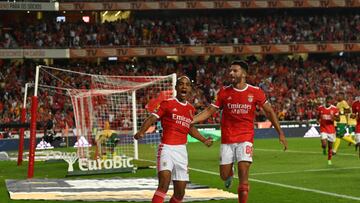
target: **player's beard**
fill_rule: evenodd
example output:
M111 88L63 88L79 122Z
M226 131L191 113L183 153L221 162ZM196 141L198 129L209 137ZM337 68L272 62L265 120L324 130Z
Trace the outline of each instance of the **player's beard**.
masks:
M233 87L234 86L238 85L236 84L240 84L244 81L245 83L245 77L243 76L239 77L234 77L231 79Z

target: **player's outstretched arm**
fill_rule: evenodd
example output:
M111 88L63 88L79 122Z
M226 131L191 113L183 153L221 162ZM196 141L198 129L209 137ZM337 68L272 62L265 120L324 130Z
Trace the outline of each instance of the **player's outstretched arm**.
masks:
M195 116L192 123L195 124L203 121L207 119L218 110L215 107L211 105L209 106L204 110Z
M213 144L213 141L211 137L207 138L206 138L200 134L200 132L192 125L191 125L189 133L190 135L191 136L205 144L208 148L209 147Z
M273 109L270 104L271 103L265 103L263 106L263 110L264 110L268 119L269 119L276 130L278 132L279 138L280 143L284 146L284 151L287 150L288 146L286 138L284 133L280 127L280 125L277 117Z
M143 138L145 136L145 132L146 132L148 128L156 122L157 118L155 115L151 114L144 122L141 127L139 131L134 135L134 139L138 140L139 139Z

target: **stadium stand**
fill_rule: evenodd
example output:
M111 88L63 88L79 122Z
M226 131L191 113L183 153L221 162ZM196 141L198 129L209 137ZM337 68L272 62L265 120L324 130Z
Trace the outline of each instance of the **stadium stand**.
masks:
M4 22L0 31L0 48L69 48L109 46L141 46L182 44L187 45L212 44L282 44L298 42L354 42L360 40L360 17L359 13L351 10L344 11L336 10L332 12L316 11L310 14L303 11L295 11L290 13L286 11L273 11L268 11L255 12L219 11L215 13L193 12L161 12L155 17L149 12L136 12L126 19L102 23L94 21L87 23L79 19L65 22L56 22L56 13L48 14L46 19L34 21L30 18L26 20L22 19Z

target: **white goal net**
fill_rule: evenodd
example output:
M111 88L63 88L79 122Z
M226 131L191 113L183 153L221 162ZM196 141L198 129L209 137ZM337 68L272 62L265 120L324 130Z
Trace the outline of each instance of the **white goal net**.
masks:
M142 158L146 159L149 154L148 146L156 144L160 141L160 134L153 125L148 131L149 134L138 144L133 138L133 135L153 110L158 107L161 101L174 96L175 92L176 74L164 76L125 76L95 75L45 66L41 66L40 75L41 79L42 71L49 77L56 76L56 80L63 80L63 82L57 82L57 87L63 85L66 89L72 105L76 129L74 132L78 138L86 139L90 145L96 146L96 156L103 158L112 158L113 155L132 157L136 159ZM82 86L74 85L73 77L78 79L83 76ZM138 148L147 145L142 152ZM150 157L154 157L153 152ZM42 93L39 93L40 98Z

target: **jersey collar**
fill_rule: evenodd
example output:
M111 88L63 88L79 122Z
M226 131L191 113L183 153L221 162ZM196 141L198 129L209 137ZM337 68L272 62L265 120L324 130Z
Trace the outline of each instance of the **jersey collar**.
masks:
M327 109L331 109L329 108L335 107L335 106L331 104L329 107L326 107L326 105L323 106Z
M180 102L177 98L174 99L180 104L184 106L186 106L188 102L187 101L184 103Z
M235 87L232 85L232 87L235 91L242 92L246 90L247 90L249 85L247 84L246 83L246 87L242 89L239 89Z

